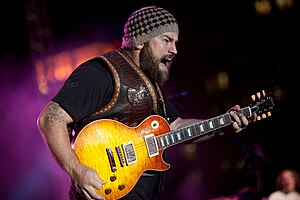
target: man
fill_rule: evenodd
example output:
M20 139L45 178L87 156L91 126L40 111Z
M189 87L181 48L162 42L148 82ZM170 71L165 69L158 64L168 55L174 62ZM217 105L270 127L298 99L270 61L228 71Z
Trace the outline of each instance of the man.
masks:
M76 133L71 140L76 141L79 132L91 122L100 119L112 119L130 127L135 127L148 117L154 115L159 115L167 121L171 131L202 121L197 119L181 119L179 114L169 101L165 98L162 86L168 79L172 61L177 53L176 45L179 32L177 21L172 14L160 7L151 6L142 8L131 14L124 27L124 34L121 48L90 60L80 65L70 76L59 91L42 111L38 119L38 125L45 142L51 153L62 168L70 177L72 184L70 192L70 199L108 199L113 192L108 186L103 193L97 192L109 183L123 178L112 176L104 181L104 170L96 170L89 166L85 165L71 147L70 141L71 133ZM162 191L162 184L163 172L146 169L138 175L138 182L131 184L132 188L126 194L120 193L131 186L118 184L121 199L158 199ZM107 152L99 160L99 164L103 164L108 156L112 174L136 165L127 161L122 168L118 164L116 153L122 157L124 152L119 153L113 148L106 148ZM240 109L238 105L229 110L232 121L230 125L233 132L238 132L247 126L249 122L255 120L255 113L250 120L240 113ZM157 121L153 120L152 129L156 129ZM124 174L128 179L135 174ZM121 135L116 135L116 140L124 135L126 131ZM162 149L165 144L161 141L159 145ZM106 137L94 138L100 140ZM142 158L137 158L137 162Z
M286 168L281 171L277 176L276 181L276 191L273 192L269 195L268 200L300 200L300 182L299 175L297 171L291 168Z

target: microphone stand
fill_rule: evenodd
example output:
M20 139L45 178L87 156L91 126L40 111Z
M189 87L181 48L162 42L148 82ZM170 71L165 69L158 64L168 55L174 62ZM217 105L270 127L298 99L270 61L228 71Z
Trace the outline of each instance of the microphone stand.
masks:
M245 153L246 157L245 165L248 169L250 173L251 178L251 183L252 187L253 197L255 200L262 199L262 193L261 188L259 182L259 176L256 172L255 165L255 161L257 161L263 165L264 166L269 166L269 163L266 161L259 155L250 147L246 145L241 142L236 138L230 134L229 134L225 132L224 136L237 144L242 148Z

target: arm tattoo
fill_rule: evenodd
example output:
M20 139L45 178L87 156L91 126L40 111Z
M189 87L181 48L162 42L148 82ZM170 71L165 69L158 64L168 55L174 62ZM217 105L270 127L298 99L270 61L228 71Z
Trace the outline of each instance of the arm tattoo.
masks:
M54 122L60 122L65 121L65 114L62 109L61 109L57 103L53 102L51 102L48 108L47 113L47 117L49 121Z

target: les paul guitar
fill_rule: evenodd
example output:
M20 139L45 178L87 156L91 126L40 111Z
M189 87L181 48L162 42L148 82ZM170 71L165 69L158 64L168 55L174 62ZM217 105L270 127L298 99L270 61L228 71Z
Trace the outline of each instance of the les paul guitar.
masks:
M131 191L144 171L149 170L164 171L170 168L170 165L163 160L162 155L164 150L169 147L198 137L207 135L221 128L228 126L233 122L228 112L227 113L222 115L209 119L200 122L177 130L171 131L169 124L165 119L157 115L152 115L147 118L136 127L129 127L117 121L109 119L102 119L91 122L82 129L77 136L73 144L73 148L77 156L82 163L94 169L106 183L100 190L96 190L97 193L103 196L108 200L118 199L124 196ZM272 97L265 95L264 90L262 95L259 93L252 95L253 102L249 107L242 108L241 112L247 117L251 117L253 113L257 113L259 117L263 118L270 115L269 110L273 108L274 104Z

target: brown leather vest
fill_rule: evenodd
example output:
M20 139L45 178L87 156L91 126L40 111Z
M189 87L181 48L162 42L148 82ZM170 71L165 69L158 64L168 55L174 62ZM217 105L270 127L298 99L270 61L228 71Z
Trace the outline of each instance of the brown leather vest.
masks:
M98 119L113 119L123 123L129 126L136 126L140 123L147 117L152 114L159 114L162 116L166 116L166 112L164 96L160 87L157 83L152 84L152 83L146 76L140 68L133 63L128 57L123 54L121 50L118 50L109 52L100 57L107 65L114 79L114 92L110 101L98 111L87 118L85 118L80 124L84 126L74 125L83 128L87 124ZM158 192L162 192L162 185L164 174L164 172L149 172L159 174L159 181Z
M109 119L113 119L121 122L129 126L136 126L143 120L147 117L152 114L160 114L158 104L159 100L160 101L162 94L157 83L155 87L138 66L137 66L126 56L119 50L115 51L109 52L99 57L103 59L111 73L114 78L114 93L110 101L102 108L100 110L84 120L83 124L86 124L94 120L104 118ZM156 90L159 90L159 95L157 94Z

